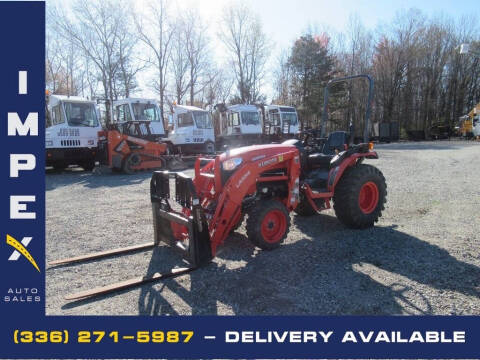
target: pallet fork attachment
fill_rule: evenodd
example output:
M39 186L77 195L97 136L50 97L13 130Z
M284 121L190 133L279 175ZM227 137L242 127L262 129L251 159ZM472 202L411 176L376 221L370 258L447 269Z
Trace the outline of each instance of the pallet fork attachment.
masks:
M156 273L150 276L139 277L133 278L108 285L68 295L64 299L70 301L75 301L84 300L90 298L115 292L137 286L143 285L148 283L155 282L169 278L173 278L179 276L189 273L197 269L198 268L192 267L185 268L175 268L165 273Z
M50 266L55 266L72 264L82 262L88 261L95 260L108 257L115 255L120 255L138 251L152 249L155 245L155 241L147 243L120 248L83 255L75 257L68 258L52 261L47 264Z
M204 211L200 204L200 200L197 195L192 179L180 172L159 171L155 171L152 176L150 186L154 228L154 233L155 245L161 241L168 244L177 249L179 249L183 256L191 265L196 267L204 265L211 261L212 255L209 230ZM174 211L169 203L170 199L170 179L174 179L176 188L175 199L184 210L183 212Z
M147 250L159 245L160 241L168 244L179 250L191 265L191 267L175 268L163 273L157 273L147 276L133 278L104 286L68 295L64 298L69 301L77 301L114 292L141 285L187 274L201 266L209 263L212 258L208 225L192 180L181 172L155 171L150 182L154 229L154 242L109 250L50 262L49 266L67 265L87 261L96 260L115 255L120 255L143 250ZM183 212L174 211L170 205L170 179L174 179L176 187L175 200L184 208Z

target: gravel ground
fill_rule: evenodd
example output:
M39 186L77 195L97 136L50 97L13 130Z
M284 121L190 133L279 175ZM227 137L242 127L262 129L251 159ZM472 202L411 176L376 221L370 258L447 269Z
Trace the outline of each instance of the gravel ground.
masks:
M149 251L66 267L48 268L46 274L46 315L197 315L216 314L220 315L355 314L363 315L384 314L480 314L480 237L478 233L479 207L480 143L455 141L378 144L379 160L368 160L383 172L389 185L386 209L376 227L366 230L350 230L339 224L332 209L319 216L303 218L292 214L292 228L283 246L272 252L261 251L253 247L246 237L244 225L229 237L212 264L188 275L90 300L66 303L64 295L133 277L165 271L175 266L183 266L180 257L165 245ZM47 261L154 240L153 235L149 189L150 173L132 175L112 174L94 175L74 168L60 173L47 169L46 181L47 191Z

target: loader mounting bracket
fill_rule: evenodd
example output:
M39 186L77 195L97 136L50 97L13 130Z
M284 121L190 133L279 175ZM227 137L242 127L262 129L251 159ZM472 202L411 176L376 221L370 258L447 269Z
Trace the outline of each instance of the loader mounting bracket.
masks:
M210 262L212 258L212 254L208 224L203 209L200 204L200 200L197 195L192 179L181 172L155 171L152 176L150 185L154 230L154 240L155 244L162 242L170 245L181 252L184 258L191 264L196 267L204 265ZM175 211L170 204L171 199L170 192L170 179L174 179L175 183L175 201L183 207L183 212Z

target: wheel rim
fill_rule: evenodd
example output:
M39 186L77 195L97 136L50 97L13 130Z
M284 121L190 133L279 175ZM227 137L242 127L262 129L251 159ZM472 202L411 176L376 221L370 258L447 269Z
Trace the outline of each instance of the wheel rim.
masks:
M359 197L358 202L359 200L359 206L362 212L366 214L369 214L374 211L378 203L379 197L379 193L377 185L374 182L371 181L364 183L360 190Z
M270 210L265 216L262 221L261 226L261 232L262 236L266 242L271 243L276 243L281 240L286 230L287 222L284 213L279 210Z

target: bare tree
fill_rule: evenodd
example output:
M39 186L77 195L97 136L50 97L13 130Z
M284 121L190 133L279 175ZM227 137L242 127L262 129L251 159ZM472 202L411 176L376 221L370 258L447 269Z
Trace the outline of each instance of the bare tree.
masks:
M64 73L61 60L60 53L61 46L59 43L59 39L55 36L48 32L47 31L46 38L45 50L46 62L46 88L53 93L57 93L62 86L62 82L64 82Z
M232 4L224 9L221 21L221 31L219 35L220 40L225 44L234 71L238 93L238 100L243 103L252 103L260 100L261 94L261 86L264 75L264 69L270 47L269 42L266 35L263 31L261 22L258 16L255 14L241 2L232 3Z
M78 0L73 3L70 16L61 8L51 8L52 14L50 18L53 20L59 34L69 41L76 47L82 50L85 55L96 65L103 88L105 99L112 100L116 98L115 89L115 80L119 65L118 57L121 32L127 30L121 26L122 20L126 17L128 13L125 2L115 2L112 0L105 0L97 2L92 2L84 0ZM111 121L110 107L106 107L106 122Z
M176 95L176 103L181 104L184 96L188 90L189 84L187 72L188 72L188 65L189 67L188 57L185 50L185 43L183 33L183 28L184 26L183 19L179 19L176 25L177 32L175 30L174 36L172 40L172 50L171 54L172 58L172 72L174 83L174 92Z
M79 51L74 44L49 32L46 37L46 88L56 94L73 95L78 95L83 92L83 68L79 65L83 58L78 56Z
M184 16L184 29L183 33L185 41L185 49L188 62L189 82L190 104L194 105L194 99L195 95L203 90L203 86L197 87L208 69L209 63L209 56L208 39L206 35L207 31L207 26L203 23L194 10L190 9Z
M120 28L118 40L118 74L117 76L120 89L116 88L116 97L121 96L129 97L131 92L137 87L136 76L139 72L145 68L145 65L137 58L133 55L138 52L137 39L138 41L137 33L130 30L134 27L131 21L131 16L120 19Z
M203 87L202 94L202 103L212 105L219 103L226 103L231 95L232 90L234 83L234 79L230 76L223 70L220 68L217 69L210 67L205 76L205 82L206 86Z
M164 114L165 94L167 86L167 74L171 51L171 44L174 33L171 23L168 20L168 9L166 0L157 0L150 5L148 13L145 17L136 16L135 21L140 38L151 52L154 58L146 61L154 66L157 72L157 79L152 83L159 94L161 118L164 120Z
M277 66L274 71L274 75L275 97L275 102L282 104L288 104L292 103L292 100L290 92L291 78L291 74L290 67L288 61L289 55L286 51L282 51L278 57L277 62Z

